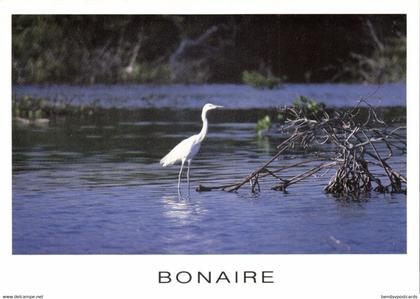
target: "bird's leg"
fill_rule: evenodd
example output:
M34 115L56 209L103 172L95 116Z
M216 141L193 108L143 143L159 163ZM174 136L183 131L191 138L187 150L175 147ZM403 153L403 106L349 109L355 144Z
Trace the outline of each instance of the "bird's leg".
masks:
M190 168L191 160L188 160L188 165L187 174L187 178L188 192L188 196L190 196Z
M178 196L181 197L180 185L181 177L182 172L185 160L182 160L181 166L178 179Z

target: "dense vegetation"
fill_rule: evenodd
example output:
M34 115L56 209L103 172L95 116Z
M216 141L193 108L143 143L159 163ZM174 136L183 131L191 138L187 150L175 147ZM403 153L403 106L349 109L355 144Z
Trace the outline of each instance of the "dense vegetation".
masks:
M404 15L220 15L180 16L150 15L146 16L62 15L13 15L12 23L13 83L71 83L82 84L127 82L138 83L185 83L242 82L258 87L275 88L281 81L294 82L393 82L405 79L406 20Z

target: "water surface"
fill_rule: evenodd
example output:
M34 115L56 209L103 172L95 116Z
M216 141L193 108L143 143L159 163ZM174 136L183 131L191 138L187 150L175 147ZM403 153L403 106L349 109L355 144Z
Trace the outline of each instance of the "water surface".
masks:
M261 194L251 194L248 185L235 194L219 191L198 193L193 190L189 199L179 199L176 190L178 167L161 168L158 162L168 151L182 139L198 132L201 127L198 107L208 98L186 101L191 113L176 112L176 121L166 118L163 113L143 118L143 110L129 118L106 115L97 115L90 118L54 118L48 127L13 127L13 254L168 254L335 253L406 253L406 196L401 194L374 194L360 202L340 201L321 191L334 172L329 172L289 188L288 193L269 190L275 182L271 180L263 181ZM256 138L254 121L225 119L216 111L210 117L209 133L192 165L192 186L222 184L240 179L269 159L275 152L278 138ZM293 163L307 158L312 153L289 153L282 156L280 163ZM405 173L405 156L397 155L392 165ZM218 87L211 92L215 96L220 94ZM105 93L109 88L93 87ZM251 105L243 108L250 114ZM234 105L227 100L219 104ZM324 86L324 93L328 91L328 86ZM55 90L65 94L67 90ZM183 183L183 195L187 193Z
M360 98L367 98L372 105L379 106L406 106L406 87L404 83L392 83L379 85L357 84L285 84L275 89L256 89L245 85L223 84L193 85L107 85L81 86L59 85L21 85L13 87L13 94L17 97L28 95L39 98L47 98L53 100L60 100L77 105L94 103L99 106L106 107L127 108L188 108L199 109L209 101L224 105L228 109L268 108L291 104L298 97L302 95L325 103L329 106L339 107L355 105Z

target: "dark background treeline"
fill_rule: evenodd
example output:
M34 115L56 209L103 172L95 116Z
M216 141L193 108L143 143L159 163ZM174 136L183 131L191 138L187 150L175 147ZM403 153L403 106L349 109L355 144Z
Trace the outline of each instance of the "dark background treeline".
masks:
M12 19L12 75L14 83L60 83L83 84L132 82L137 83L241 83L245 71L253 71L266 77L275 77L287 82L394 82L404 80L406 64L406 20L404 15L190 15L186 16L162 15L111 15L14 15Z

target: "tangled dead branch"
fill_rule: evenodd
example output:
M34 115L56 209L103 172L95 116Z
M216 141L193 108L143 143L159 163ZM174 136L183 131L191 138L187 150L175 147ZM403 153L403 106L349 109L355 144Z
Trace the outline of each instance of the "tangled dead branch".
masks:
M363 194L373 191L384 193L391 192L405 192L406 177L391 166L390 161L396 151L406 152L406 141L405 134L401 133L406 127L396 127L391 129L380 119L372 106L364 100L360 100L355 108L345 111L328 111L323 108L311 110L296 106L283 108L281 112L285 120L280 129L281 133L286 133L289 137L278 146L278 152L268 161L252 172L241 181L220 186L208 186L198 185L197 191L223 190L230 192L237 191L249 182L253 193L260 191L260 180L266 177L272 177L276 182L272 187L273 190L286 191L289 186L296 184L324 169L335 169L335 173L324 188L325 192L340 196L358 198ZM323 156L290 165L284 165L278 166L280 156L285 152L299 147L305 149L315 146L328 145L333 148L331 155ZM308 165L312 166L298 174L290 175L289 170Z

